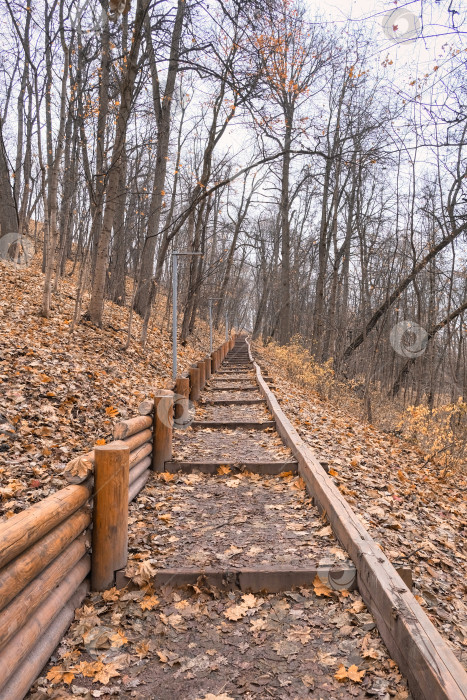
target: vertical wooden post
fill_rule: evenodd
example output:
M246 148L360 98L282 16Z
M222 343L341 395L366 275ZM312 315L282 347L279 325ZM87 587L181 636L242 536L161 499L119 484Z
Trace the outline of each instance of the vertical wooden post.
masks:
M212 371L211 370L211 358L212 357L208 356L205 359L205 375L206 381L210 379Z
M189 421L189 407L188 405L190 389L190 382L188 374L176 378L175 391L179 395L175 404L174 411L174 417L175 423L182 425Z
M200 372L200 391L204 389L205 384L206 380L205 373L205 366L204 361L200 361L196 364Z
M190 393L189 397L191 401L198 401L200 397L200 372L199 368L194 365L189 369L190 379Z
M213 351L211 354L211 375L215 373L217 371L216 358L216 351Z
M164 471L164 465L166 461L170 461L172 457L172 436L173 424L174 402L174 393L169 390L165 390L161 389L156 391L154 395L154 429L153 452L153 462L152 466L153 470L160 472Z
M130 451L127 445L119 441L105 445L94 447L95 458L93 510L92 549L92 562L91 579L92 589L96 591L104 590L114 585L114 571L125 567L127 563L128 547L128 501L129 479L129 459Z

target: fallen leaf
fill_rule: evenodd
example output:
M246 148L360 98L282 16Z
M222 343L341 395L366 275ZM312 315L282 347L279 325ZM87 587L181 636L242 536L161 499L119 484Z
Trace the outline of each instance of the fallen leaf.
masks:
M225 465L220 465L217 470L217 473L220 475L226 475L230 473L231 472L231 468Z
M360 683L366 672L365 670L359 671L357 665L351 665L347 671L345 667L342 663L338 670L333 677L340 681L351 680L357 683Z
M314 592L317 596L322 596L331 597L334 592L326 583L322 581L317 573L313 582Z

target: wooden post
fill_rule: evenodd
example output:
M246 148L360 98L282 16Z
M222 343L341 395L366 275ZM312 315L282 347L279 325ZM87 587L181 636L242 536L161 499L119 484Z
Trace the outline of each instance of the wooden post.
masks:
M217 371L216 358L216 351L213 351L211 354L211 375L215 373Z
M205 371L205 365L204 361L200 361L196 364L200 372L200 391L203 390L206 382Z
M189 396L190 400L194 402L199 400L200 396L200 372L199 368L194 365L189 369L190 379L190 394Z
M130 451L127 445L115 442L112 444L94 447L95 457L92 544L92 561L91 578L92 590L101 591L114 585L114 571L126 567L128 550L128 499L129 477L129 457Z
M211 358L212 357L208 356L205 359L205 379L208 380L210 379L212 371L211 370Z
M154 471L163 472L165 462L172 460L172 438L174 403L174 395L173 391L161 389L156 391L154 395L154 431L153 454L153 462L152 467Z
M174 414L174 418L175 422L181 425L187 423L189 420L188 405L190 390L190 381L189 376L179 376L176 381L175 390L178 395L175 405Z

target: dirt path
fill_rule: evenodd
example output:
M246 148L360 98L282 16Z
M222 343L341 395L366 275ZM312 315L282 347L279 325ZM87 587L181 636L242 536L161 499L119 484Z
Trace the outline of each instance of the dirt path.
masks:
M263 403L238 404L240 397L260 398L258 389L243 391L255 381L242 346L235 348L205 388L195 417L196 421L237 421L237 428L188 429L176 432L171 473L155 474L130 509L128 584L125 589L90 595L51 663L29 697L91 697L155 698L160 700L297 699L306 698L409 698L405 682L385 648L359 594L330 579L326 571L351 569L351 563L306 493L303 481L283 466L294 462L274 429L243 429L240 423L272 421ZM298 570L312 572L304 584L292 590L282 590L281 582ZM264 569L274 576L275 593L260 589ZM166 584L179 580L181 571L190 581L183 589ZM277 469L275 474L257 474L265 464ZM159 575L175 572L161 587L157 583ZM209 466L208 474L192 468L193 462Z

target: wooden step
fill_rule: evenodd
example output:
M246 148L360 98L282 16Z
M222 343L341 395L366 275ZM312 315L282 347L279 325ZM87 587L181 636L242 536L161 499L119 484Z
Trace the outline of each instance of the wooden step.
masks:
M204 398L200 401L200 405L227 405L231 404L236 405L243 405L264 404L266 403L265 399L261 398L241 399L214 399Z
M224 429L244 429L265 430L271 428L275 428L275 421L237 421L233 420L231 421L194 421L191 423L191 427L201 429L207 428Z
M212 390L217 392L220 391L244 391L248 392L253 391L259 391L258 385L248 385L244 386L230 385L217 385L211 388Z
M240 375L230 375L230 374L223 377L211 376L208 383L217 382L245 382L252 381L253 377L249 375L242 376Z
M296 568L285 566L264 565L260 567L243 568L192 568L158 569L150 581L154 587L182 587L190 585L196 585L200 577L204 585L223 590L239 590L257 593L264 591L275 593L291 590L296 587L313 585L316 575L329 587L335 590L352 590L356 588L357 574L355 567L351 564L321 565L317 563L308 567ZM123 570L117 571L116 582L117 588L123 588L130 582Z
M238 461L234 462L226 460L211 462L185 461L181 462L175 461L171 461L165 462L164 470L170 473L176 473L180 471L184 473L190 473L194 471L199 471L203 473L215 475L220 467L225 466L229 467L234 472L241 472L246 471L259 474L268 475L278 475L284 472L298 473L298 463L294 461L272 462L244 462Z

